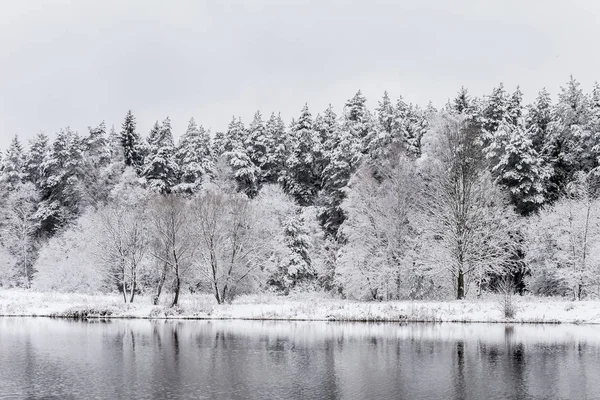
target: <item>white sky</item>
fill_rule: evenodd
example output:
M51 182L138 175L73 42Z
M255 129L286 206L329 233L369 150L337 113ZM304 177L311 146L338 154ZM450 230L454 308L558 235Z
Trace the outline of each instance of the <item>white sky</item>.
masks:
M306 101L314 115L332 103L339 114L345 100L362 88L372 109L386 89L394 100L401 94L409 101L425 105L430 100L439 107L464 84L474 96L488 93L501 81L511 91L519 83L528 101L544 86L554 94L572 73L587 91L600 76L600 2L577 0L417 1L237 1L70 1L0 0L0 147L4 148L16 133L25 141L41 130L52 135L62 127L69 126L83 134L103 120L118 127L130 107L137 118L139 131L145 136L155 120L170 116L177 137L184 131L190 117L214 131L224 130L234 113L248 123L258 108L267 117L271 111L280 111L287 122L298 114Z

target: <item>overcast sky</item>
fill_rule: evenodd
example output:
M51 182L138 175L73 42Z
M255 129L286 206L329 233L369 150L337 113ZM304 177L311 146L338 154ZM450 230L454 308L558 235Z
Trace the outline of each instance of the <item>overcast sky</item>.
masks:
M118 127L129 108L137 117L139 129L145 136L155 120L170 116L177 137L185 130L190 116L214 132L225 129L234 113L248 123L257 109L267 116L273 111L280 111L287 122L298 114L306 101L314 115L331 103L339 113L345 101L361 88L372 109L386 89L395 100L401 93L406 100L424 105L430 100L439 107L463 85L474 95L486 94L501 81L511 90L519 83L528 101L544 86L554 95L572 73L587 91L600 76L600 2L589 0L491 1L473 0L328 2L251 1L234 3L222 1L34 1L0 0L0 147L4 148L15 134L26 140L41 131L52 134L66 125L82 133L103 120Z

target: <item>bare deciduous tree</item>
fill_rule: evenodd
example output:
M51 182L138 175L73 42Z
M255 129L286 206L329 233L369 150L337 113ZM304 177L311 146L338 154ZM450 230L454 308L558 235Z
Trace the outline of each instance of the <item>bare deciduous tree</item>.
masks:
M422 195L421 205L423 220L422 225L427 228L431 240L432 254L453 276L456 298L461 300L465 296L469 281L474 281L479 289L486 278L492 272L500 273L507 267L514 250L514 244L511 239L510 230L515 224L514 212L509 208L502 194L491 178L479 142L480 134L478 125L462 116L442 115L433 130L426 135L425 159L421 161L426 182Z
M348 217L340 229L347 241L341 250L338 262L337 281L344 288L347 295L360 298L379 299L418 298L428 291L424 268L419 262L416 256L421 246L420 235L414 220L415 212L414 200L418 193L414 168L411 161L402 157L377 169L377 178L374 169L366 164L361 168L351 182L348 196L342 205Z
M167 266L173 275L173 283L174 295L172 307L178 304L182 283L182 279L193 263L197 248L194 231L192 229L192 222L188 203L184 198L170 194L156 197L152 200L151 211L151 218L155 239L158 245L152 255Z
M12 191L9 195L4 206L4 221L1 234L4 244L9 251L14 256L17 270L13 279L22 282L22 285L27 288L31 287L31 283L33 275L33 261L35 260L34 237L38 224L35 217L35 213L39 199L39 195L31 183L19 185L16 190Z
M102 237L100 238L101 244L99 248L100 256L107 268L112 279L120 288L123 295L124 302L133 302L137 289L139 267L147 253L148 245L148 232L146 226L146 220L141 205L136 207L128 207L117 204L113 204L102 209L99 213Z
M596 285L600 293L600 280L598 276L600 260L600 201L598 197L598 178L595 171L588 173L580 172L575 175L575 179L567 187L568 194L552 206L542 210L539 215L530 219L527 244L527 260L533 276L529 279L530 288L538 294L560 294L562 285L573 293L574 298L580 300L588 293L591 285ZM548 284L559 287L547 287Z
M226 194L215 188L210 188L202 193L194 202L193 207L195 218L195 223L201 249L199 266L202 274L211 284L216 299L219 304L232 300L235 295L240 283L253 277L264 261L261 257L262 243L261 238L254 235L257 222L254 217L252 206L248 198L240 194Z

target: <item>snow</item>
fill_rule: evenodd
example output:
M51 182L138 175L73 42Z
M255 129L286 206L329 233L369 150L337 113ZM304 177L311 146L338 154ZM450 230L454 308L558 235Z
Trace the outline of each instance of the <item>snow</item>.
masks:
M158 306L152 305L150 296L138 296L133 304L124 304L120 295L96 295L43 293L12 289L0 291L0 316L30 316L67 317L79 315L91 317L169 319L223 319L288 320L356 321L373 322L488 322L511 323L559 323L600 324L600 300L574 301L549 298L515 297L517 312L514 319L506 319L500 311L499 299L469 300L440 302L424 301L359 302L329 298L322 294L305 293L287 297L270 295L241 296L231 304L217 305L212 296L207 294L183 294L180 306L173 308L168 307L170 299L166 299Z

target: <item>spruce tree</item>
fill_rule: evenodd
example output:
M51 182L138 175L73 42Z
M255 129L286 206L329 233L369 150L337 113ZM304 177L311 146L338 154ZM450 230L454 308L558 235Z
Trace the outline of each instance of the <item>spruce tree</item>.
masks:
M106 125L103 120L96 128L88 127L89 135L83 140L83 150L88 161L92 161L93 165L97 167L107 165L111 159L111 154L106 129Z
M391 144L400 139L397 134L398 120L398 114L386 91L383 96L376 109L376 123L372 132L372 136L369 140L369 152L373 158L378 158L383 157L387 152Z
M468 90L463 86L462 86L456 96L447 104L446 108L450 113L455 114L473 115L476 110L475 100L468 94Z
M130 166L139 171L143 163L142 141L140 136L136 131L136 120L131 110L129 110L122 125L122 128L120 136L121 144L123 148L126 166Z
M344 221L346 216L341 206L342 202L346 197L346 188L351 177L358 167L361 159L361 142L347 130L341 130L336 144L328 156L329 162L323 173L323 189L320 198L320 202L321 208L318 214L319 222L326 233L336 239L339 227Z
M213 143L213 155L217 158L228 152L230 152L244 146L244 139L246 135L246 130L241 119L234 116L229 124L228 129L225 133L218 132L215 136Z
M151 131L147 141L148 151L143 169L142 174L146 179L150 188L160 193L170 193L172 188L176 185L179 171L175 158L175 150L171 126L169 116L163 120L161 125L157 121Z
M329 163L332 150L338 142L340 132L337 116L333 109L331 103L324 112L316 117L314 127L317 134L319 145L315 154L315 164L317 168L315 173L319 178L319 185L318 189L322 188L324 176L323 174Z
M518 120L516 124L506 121L499 126L497 133L504 132L502 136L507 138L500 152L497 163L492 167L492 172L497 178L497 182L507 189L512 203L519 214L528 215L535 212L548 201L547 188L547 181L550 176L551 171L541 156L535 149L522 120Z
M81 212L82 187L81 182L83 159L82 142L78 134L70 129L66 128L57 133L49 156L43 166L44 175L41 184L41 201L38 211L42 233L53 234L58 228L75 219Z
M523 109L522 100L523 94L518 86L517 87L514 93L508 98L507 102L507 106L506 117L512 125L518 125L523 114Z
M361 143L362 152L365 153L369 151L371 141L373 137L374 125L372 117L366 106L366 99L360 90L352 98L347 101L344 108L342 128L349 131L351 135L359 139Z
M284 227L283 238L283 242L286 251L275 272L268 280L268 284L287 294L295 287L309 284L316 279L316 273L312 265L310 255L311 241L308 232L304 226L304 219L300 216L295 216L289 219Z
M249 155L245 146L246 129L241 119L233 117L229 125L227 132L217 141L215 137L215 151L223 152L217 157L223 157L227 161L227 165L231 168L236 185L237 191L245 194L250 198L254 198L258 193L260 189L260 169L254 164Z
M589 117L587 129L590 133L592 137L593 145L592 151L596 156L596 163L600 166L600 84L596 81L594 85L591 98L590 105Z
M263 178L266 183L277 183L282 176L288 154L289 144L286 135L285 125L280 114L276 116L273 112L265 126L265 131L267 146L266 160L263 169Z
M336 237L339 227L345 219L345 214L340 206L346 196L345 189L352 175L356 170L360 162L364 148L364 141L360 134L371 123L363 121L369 116L365 108L365 102L357 95L346 103L339 132L336 136L336 142L331 145L331 149L328 155L328 164L322 175L322 182L323 188L320 198L321 208L318 215L321 226L329 236Z
M0 179L0 184L5 191L13 191L22 184L26 177L24 161L24 151L18 136L15 136L12 140L6 153L1 162Z
M317 174L317 167L315 163L315 152L321 151L318 149L319 141L316 133L313 128L313 123L311 115L307 105L305 103L300 116L291 128L290 141L290 154L286 164L286 179L284 187L289 195L290 193L301 206L307 206L313 204L319 185L319 177Z
M398 116L396 120L396 130L400 137L400 141L404 150L409 157L416 158L421 155L421 139L429 127L427 119L423 111L417 106L411 104L402 109L400 104L404 105L404 103L399 99L398 112Z
M573 180L574 174L580 170L587 172L596 167L596 156L593 152L594 143L593 135L587 130L589 117L589 99L580 87L579 83L571 76L566 86L562 87L558 97L558 101L554 108L554 118L549 127L548 142L546 146L546 154L553 170L553 174L550 180L551 190L554 194L554 198L558 198L566 189L568 183Z
M42 181L44 177L44 166L50 155L49 137L43 133L39 133L30 141L29 150L25 157L25 169L26 179L35 185L37 189L40 189L42 185Z
M82 173L80 178L82 193L82 205L96 207L106 203L110 193L116 181L118 172L122 172L122 167L118 171L108 168L112 160L112 154L106 131L106 124L103 122L96 127L89 127L89 135L82 140Z
M544 156L546 155L547 147L549 140L549 130L554 118L553 108L550 94L543 88L538 94L533 104L529 105L525 122L529 137L531 138L534 149L540 154Z
M259 182L260 186L266 181L265 177L268 173L269 166L268 163L268 153L273 143L270 143L261 113L257 111L254 116L252 123L249 125L247 134L244 139L246 151L250 159L260 172L257 178Z
M181 138L176 151L176 157L180 172L180 183L177 188L179 191L196 192L206 176L210 176L213 170L211 150L210 136L202 126L198 127L193 118L191 118L185 133Z
M498 87L494 88L491 94L485 99L482 111L481 112L481 125L484 131L485 139L489 142L497 130L501 123L503 123L507 115L509 99L502 83Z

